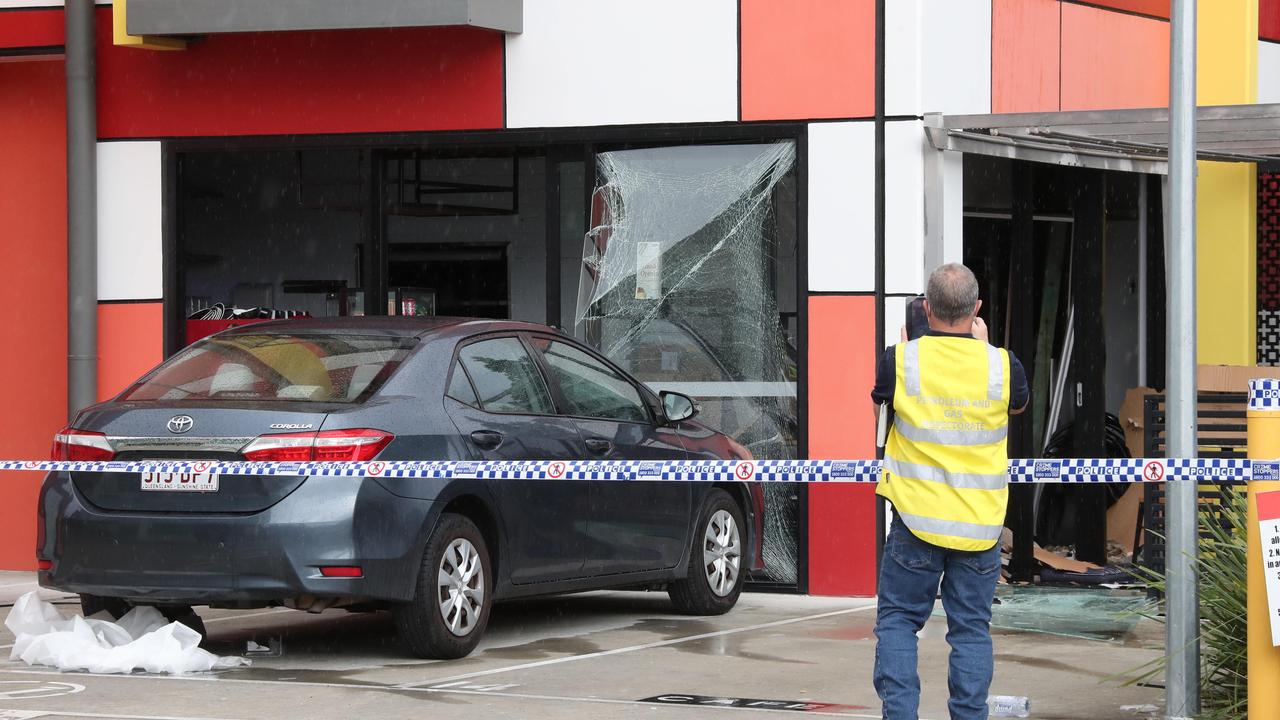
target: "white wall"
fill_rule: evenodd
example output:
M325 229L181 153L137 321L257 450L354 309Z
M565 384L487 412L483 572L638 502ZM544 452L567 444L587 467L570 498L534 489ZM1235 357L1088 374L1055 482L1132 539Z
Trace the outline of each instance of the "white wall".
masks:
M1280 103L1280 43L1259 40L1257 77L1258 81L1257 103Z
M160 299L163 293L162 260L162 226L161 147L158 141L102 142L97 144L98 300L129 300Z
M641 2L586 0L530 0L524 4L524 33L506 37L507 127L579 126L737 120L737 0L645 0Z
M871 121L856 122L813 123L808 126L808 283L810 291L872 292L875 286L874 264L875 248L874 203L874 125Z
M885 250L886 258L885 289L887 293L918 293L923 291L924 211L923 165L926 140L922 123L918 121L886 122L885 135L885 191L886 199ZM927 152L938 152L930 147Z
M928 112L944 112L952 114L990 113L991 104L991 0L890 0L886 5L886 110L888 115L921 115Z

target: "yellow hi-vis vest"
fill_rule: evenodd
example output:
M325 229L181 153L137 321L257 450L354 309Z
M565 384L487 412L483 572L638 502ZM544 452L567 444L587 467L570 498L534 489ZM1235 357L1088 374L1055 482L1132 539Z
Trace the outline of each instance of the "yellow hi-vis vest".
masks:
M904 523L920 539L941 547L965 551L989 550L1000 538L1007 507L1007 440L1010 391L1010 360L1007 352L972 338L927 336L895 347L896 382L894 398L895 421L886 444L884 464L877 493L891 501Z

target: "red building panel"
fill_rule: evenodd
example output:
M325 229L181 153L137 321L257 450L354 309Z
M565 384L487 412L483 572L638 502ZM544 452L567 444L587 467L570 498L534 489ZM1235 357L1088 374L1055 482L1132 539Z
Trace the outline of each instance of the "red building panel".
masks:
M1259 37L1265 39L1280 42L1280 0L1259 0Z
M18 50L26 48L62 46L64 42L64 21L62 9L44 9L42 10L20 10L0 11L0 56L7 50Z
M1073 4L1063 3L1062 8L1061 110L1085 110L1159 107L1168 105L1169 67L1169 22Z
M869 296L812 296L809 300L808 388L809 456L815 459L855 459L875 457L874 426L870 390L874 383L875 329L875 299ZM809 489L809 592L818 595L869 596L876 594L876 505L873 485L833 484L814 484Z
M65 423L67 348L65 97L64 65L60 61L0 63L0 267L7 269L0 287L0 305L9 309L3 322L6 352L0 353L0 377L6 378L4 393L6 412L0 413L0 457L14 459L47 458L53 435ZM34 551L36 498L43 475L29 472L0 472L0 569L29 570L35 567Z
M864 117L875 115L874 92L875 0L740 0L741 45L741 120L763 120Z
M163 360L163 304L158 302L146 303L100 303L98 309L98 339L99 361L97 379L99 400L107 400L118 394L130 384Z
M157 51L113 46L110 8L98 10L98 131L102 138L347 133L498 128L503 127L503 35L473 28L423 28L232 34L204 37L180 51Z
M1087 4L1111 8L1122 11L1166 19L1170 18L1170 10L1171 4L1170 0L1089 0Z
M1056 111L1060 109L1060 48L1061 44L1060 21L1061 9L1058 0L992 0L992 113Z

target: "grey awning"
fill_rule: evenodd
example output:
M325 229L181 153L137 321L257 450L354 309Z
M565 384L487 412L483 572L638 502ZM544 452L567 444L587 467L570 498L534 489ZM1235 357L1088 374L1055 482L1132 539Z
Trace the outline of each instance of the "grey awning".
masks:
M522 32L522 0L128 0L126 23L130 35L201 35L218 33L438 26L469 26L511 33Z
M1167 173L1168 108L977 115L926 115L926 131L934 148L1065 165L1162 174ZM1268 162L1280 160L1280 104L1205 106L1197 109L1197 146L1199 159L1230 162Z

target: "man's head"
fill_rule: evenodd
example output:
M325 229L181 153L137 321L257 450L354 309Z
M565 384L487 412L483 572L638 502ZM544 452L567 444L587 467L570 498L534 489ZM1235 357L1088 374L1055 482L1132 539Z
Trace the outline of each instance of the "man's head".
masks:
M941 326L936 329L958 329L963 332L967 332L980 306L978 284L973 272L961 263L948 263L937 268L930 276L926 292L926 310L931 326Z

